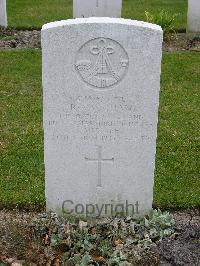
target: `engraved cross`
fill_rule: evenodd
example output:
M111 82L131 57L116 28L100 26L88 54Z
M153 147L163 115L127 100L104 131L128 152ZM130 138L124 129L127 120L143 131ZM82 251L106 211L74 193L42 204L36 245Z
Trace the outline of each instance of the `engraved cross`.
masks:
M108 159L102 158L102 146L97 146L98 158L89 158L85 157L86 162L87 161L96 162L98 163L98 180L97 187L102 187L101 176L102 178L102 162L114 162L114 158Z

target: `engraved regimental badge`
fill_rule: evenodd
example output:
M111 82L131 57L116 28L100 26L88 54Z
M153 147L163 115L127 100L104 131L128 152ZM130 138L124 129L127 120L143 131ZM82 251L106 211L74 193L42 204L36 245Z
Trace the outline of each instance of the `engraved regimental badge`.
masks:
M109 87L118 83L125 75L127 71L129 62L127 53L121 45L117 42L108 38L98 38L89 41L82 46L77 53L75 66L82 79L87 83L97 88L102 89Z

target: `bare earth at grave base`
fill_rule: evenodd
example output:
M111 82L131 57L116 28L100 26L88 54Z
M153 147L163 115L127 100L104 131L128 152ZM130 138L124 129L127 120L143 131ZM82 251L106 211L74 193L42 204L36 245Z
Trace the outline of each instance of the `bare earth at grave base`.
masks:
M31 212L24 212L15 210L11 211L2 210L0 213L0 233L1 237L0 248L0 261L1 265L55 265L75 265L73 264L61 264L61 258L70 254L70 250L66 244L57 245L57 247L53 249L50 245L50 241L51 235L50 231L51 225L41 234L37 234L31 225L37 216L42 214ZM112 265L182 265L199 265L200 259L200 216L199 210L182 211L176 211L172 213L176 222L174 229L174 233L170 236L158 242L156 240L154 245L150 245L146 247L139 245L135 243L125 248L125 244L121 239L117 239L114 244L117 249L128 252L131 263L117 264L109 264ZM104 257L94 253L92 259L100 264L87 264L90 265L109 265ZM121 229L127 231L128 226L130 226L130 219L121 219ZM107 226L105 232L101 231L106 241L109 237L109 233ZM94 226L89 229L90 235L95 235L97 227ZM87 228L87 224L82 221L78 223L81 228ZM138 228L137 235L142 234L143 228ZM108 225L104 222L104 226L100 226L101 229ZM40 218L40 222L44 220L44 218ZM80 247L80 254L83 255L81 249ZM53 219L49 219L54 224ZM58 224L57 227L62 226ZM104 253L106 250L104 246Z
M41 48L41 38L40 31L38 30L32 30L34 31L26 30L20 30L8 29L0 28L0 49L19 48ZM193 37L189 38L186 33L177 33L176 35L172 34L171 38L169 40L165 40L163 44L163 50L171 52L176 51L192 50L193 51L200 51L200 36L199 38L195 37L193 40Z

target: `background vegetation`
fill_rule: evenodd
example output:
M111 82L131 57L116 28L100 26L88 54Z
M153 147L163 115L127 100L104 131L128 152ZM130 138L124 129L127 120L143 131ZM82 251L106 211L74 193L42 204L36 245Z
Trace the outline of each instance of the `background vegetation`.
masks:
M11 0L7 0L8 18L8 22L11 27L20 28L41 28L43 24L48 22L70 18L72 18L72 0ZM178 13L179 15L176 20L175 24L175 28L180 30L186 28L187 15L187 0L127 0L123 0L123 6L122 17L140 20L146 20L145 11L148 11L155 14L161 10L169 11L170 14Z

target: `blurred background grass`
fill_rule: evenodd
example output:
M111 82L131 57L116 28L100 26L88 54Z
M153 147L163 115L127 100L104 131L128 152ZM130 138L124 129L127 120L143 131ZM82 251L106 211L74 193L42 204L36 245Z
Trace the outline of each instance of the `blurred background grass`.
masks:
M11 27L24 29L31 28L40 29L42 25L48 22L65 19L72 18L72 0L11 0L7 0L8 22ZM163 9L173 14L175 13L179 14L176 20L175 24L175 28L181 30L186 28L187 16L187 0L123 0L123 4L122 17L127 18L139 20L146 20L145 11L150 11L148 12L154 13L158 12Z

